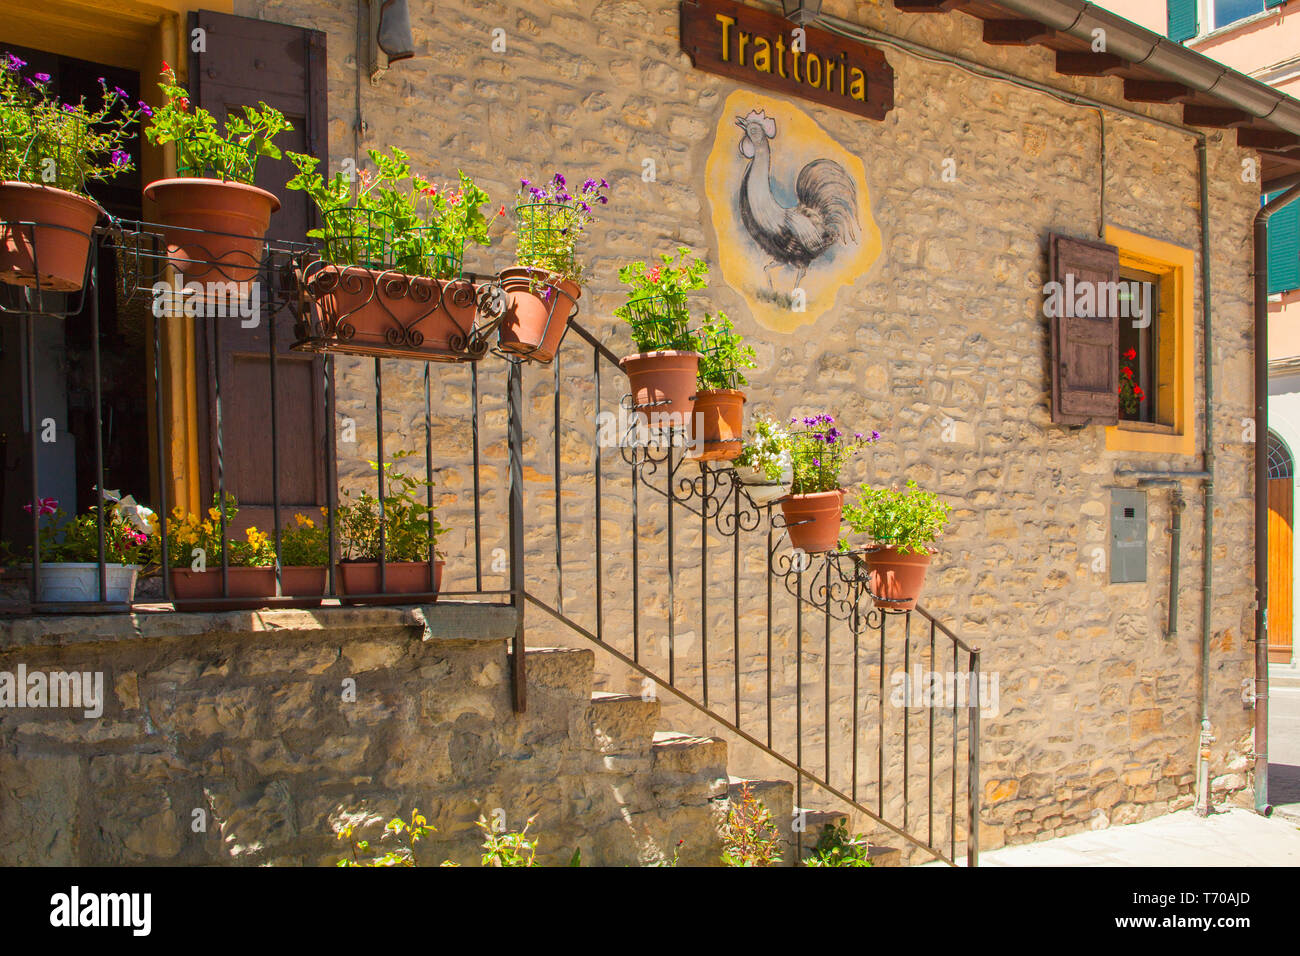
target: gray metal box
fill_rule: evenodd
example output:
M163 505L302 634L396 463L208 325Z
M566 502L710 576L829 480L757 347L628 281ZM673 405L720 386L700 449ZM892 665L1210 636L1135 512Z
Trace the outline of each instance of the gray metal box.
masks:
M1143 582L1147 580L1147 492L1138 490L1112 489L1110 539L1110 579L1112 583Z

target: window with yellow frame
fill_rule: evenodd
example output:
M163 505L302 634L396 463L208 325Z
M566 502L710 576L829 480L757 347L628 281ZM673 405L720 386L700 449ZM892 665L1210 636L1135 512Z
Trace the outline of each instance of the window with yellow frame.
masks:
M1128 396L1121 392L1121 421L1106 428L1106 450L1181 455L1195 455L1194 400L1194 250L1108 225L1104 241L1118 249L1121 280L1139 284L1137 318L1121 319L1120 345L1121 367L1130 369L1131 376L1122 374L1133 386Z

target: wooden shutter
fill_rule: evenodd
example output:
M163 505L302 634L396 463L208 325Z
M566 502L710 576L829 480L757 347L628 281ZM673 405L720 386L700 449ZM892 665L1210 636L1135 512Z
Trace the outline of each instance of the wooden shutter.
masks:
M1117 424L1119 411L1118 394L1119 341L1117 316L1087 317L1068 315L1065 301L1069 292L1062 296L1061 314L1050 317L1051 362L1053 391L1052 420L1061 424ZM1118 250L1113 246L1054 234L1050 238L1050 270L1052 280L1067 289L1077 288L1080 283L1118 282L1119 276Z
M206 500L217 487L215 386L218 364L222 390L224 485L240 501L239 529L254 524L266 530L271 524L269 326L275 322L280 500L285 522L295 510L310 512L326 502L324 458L325 428L321 359L291 351L294 317L286 307L254 328L244 330L237 321L222 324L219 351L213 333L216 319L199 320L200 368L207 381L208 440L201 450ZM328 176L325 33L296 26L205 11L190 14L190 30L200 26L205 32L205 51L190 53L191 99L218 118L261 100L282 111L295 128L275 141L285 150L316 155ZM306 232L318 224L315 207L304 193L284 188L294 171L289 160L260 159L255 184L275 194L283 205L272 217L268 236L273 240L306 242Z
M1265 0L1265 4L1266 8L1273 8L1278 7L1283 5L1288 0Z
M1198 32L1197 0L1167 0L1167 34L1170 39L1176 42L1183 42L1196 36Z
M1300 201L1293 201L1270 215L1267 225L1268 281L1269 294L1300 288Z

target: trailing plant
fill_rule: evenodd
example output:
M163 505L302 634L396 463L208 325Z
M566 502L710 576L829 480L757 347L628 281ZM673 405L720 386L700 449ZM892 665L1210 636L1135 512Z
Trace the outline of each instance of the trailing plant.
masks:
M159 85L165 102L153 115L144 135L155 145L176 143L178 172L181 176L210 178L253 185L259 158L281 159L282 152L273 140L282 133L293 130L293 126L280 111L262 102L255 107L242 105L239 113L232 113L220 124L211 113L200 107L191 108L188 91L178 83L175 71L163 61Z
M724 865L738 867L752 867L769 866L782 860L779 850L779 836L772 820L771 811L753 794L748 782L741 785L739 805L732 801L721 829L723 845L722 861Z
M291 567L296 566L322 567L329 565L329 540L328 527L323 523L317 526L316 521L301 513L294 515L293 524L282 530L280 542L280 559L283 566ZM322 515L328 518L328 510L321 508Z
M737 389L748 384L741 370L756 368L754 347L744 344L741 335L734 331L734 325L725 313L719 311L715 316L706 312L700 326L697 350L701 353L697 375L699 387L706 390L725 389Z
M42 563L89 563L99 561L99 506L93 506L81 514L70 517L59 505L56 499L47 497L23 506L28 515L35 510L40 521L39 536ZM104 560L108 563L130 565L145 565L150 563L155 552L147 532L142 530L115 506L104 507Z
M791 454L793 466L792 493L798 495L833 491L840 488L840 474L845 464L867 445L879 440L880 434L873 430L869 437L859 432L851 436L839 430L832 416L824 413L802 418L792 418Z
M869 858L869 846L865 837L849 833L844 823L825 823L812 854L804 863L809 867L869 867L873 865Z
M791 452L792 439L789 432L780 424L768 417L753 422L751 437L735 460L736 465L760 469L769 482L780 482L783 471L792 465Z
M167 520L169 567L176 568L192 567L198 551L202 552L203 565L206 569L221 563L223 548L221 525L223 510L227 532L231 527L238 513L238 505L234 495L226 492L224 510L220 506L219 493L214 493L212 503L204 516L187 513L183 507L176 506ZM248 527L243 541L229 539L227 563L232 567L266 567L274 565L276 559L273 540L255 527Z
M569 189L566 178L557 172L550 181L542 185L534 185L529 179L521 179L515 206L517 247L516 258L517 265L549 271L559 278L581 285L583 280L581 267L576 260L576 247L593 221L596 206L607 204L609 184L605 179L587 178L574 195Z
M340 859L336 865L343 868L356 867L416 867L415 846L431 833L437 832L417 808L413 808L409 824L400 817L395 817L386 824L380 841L389 840L397 845L382 854L363 862L358 854L369 853L371 848L369 841L355 839L353 824L345 824L338 833L338 840L348 840L351 846L351 858Z
M669 350L698 351L700 343L689 330L690 316L687 293L707 288L709 267L707 261L692 256L689 247L679 247L675 259L672 253L661 253L662 264L652 266L644 262L629 263L619 269L619 282L629 287L626 302L614 310L615 316L628 322L638 352Z
M338 506L336 517L341 549L345 560L378 562L382 551L387 561L421 562L429 560L430 548L446 530L437 520L434 508L416 498L416 491L433 486L427 479L417 479L397 469L398 462L416 453L409 451L398 451L383 467L383 499L363 490L352 502ZM370 467L378 473L378 462L370 461ZM352 492L346 490L345 495L352 498Z
M476 823L484 835L483 850L481 865L485 867L537 867L536 854L537 840L527 838L528 829L536 819L536 815L529 817L521 831L509 831L499 830L481 814ZM577 864L571 859L571 865Z
M287 153L298 174L287 183L287 188L307 193L319 209L323 225L306 233L309 237L322 239L322 260L335 265L377 268L391 267L407 275L449 279L461 274L465 244L489 245L489 221L480 208L489 201L489 195L461 170L457 187L439 185L412 171L409 155L395 146L387 154L375 149L367 151L376 171L360 170L354 183L341 170L327 181L318 170L319 158L292 152ZM503 205L493 219L506 213Z
M1141 400L1145 398L1144 390L1134 380L1134 369L1126 363L1134 361L1137 356L1136 351L1131 348L1122 354L1122 359L1119 371L1120 375L1118 390L1120 405L1127 415L1135 415L1138 411Z
M873 489L865 487L860 490L855 501L844 506L844 517L854 533L868 534L877 545L896 547L901 552L928 553L928 545L940 536L948 523L951 506L941 501L936 494L921 490L914 480L909 480L903 490L888 488Z
M125 145L137 135L132 128L142 115L150 116L150 108L141 100L132 108L125 90L109 87L105 79L100 77L101 97L98 109L89 107L84 98L75 104L64 102L50 92L51 75L42 73L23 74L27 62L8 52L0 62L0 180L53 186L88 197L89 182L107 182L135 167Z

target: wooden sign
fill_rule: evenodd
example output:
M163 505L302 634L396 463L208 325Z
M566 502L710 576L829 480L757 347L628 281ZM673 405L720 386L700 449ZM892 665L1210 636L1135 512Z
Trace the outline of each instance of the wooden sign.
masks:
M778 15L726 0L683 0L680 6L681 47L696 67L746 84L800 97L880 121L893 106L894 73L882 51L813 27L800 27Z

